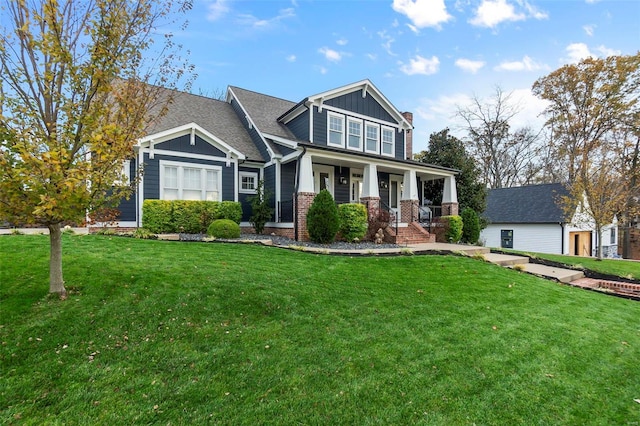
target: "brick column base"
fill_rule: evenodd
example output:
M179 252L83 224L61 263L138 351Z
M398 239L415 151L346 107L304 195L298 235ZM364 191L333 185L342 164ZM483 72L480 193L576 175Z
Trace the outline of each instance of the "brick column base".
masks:
M459 207L458 203L442 203L442 215L445 216L449 216L459 215Z
M299 241L309 241L310 239L307 227L307 214L311 205L317 194L312 192L301 192L296 194L296 209L295 213L296 217L295 219L297 239Z
M367 205L367 211L369 220L377 217L380 211L380 197L363 197L359 199L361 203Z
M418 206L419 200L400 200L400 222L405 223L410 223L418 220Z

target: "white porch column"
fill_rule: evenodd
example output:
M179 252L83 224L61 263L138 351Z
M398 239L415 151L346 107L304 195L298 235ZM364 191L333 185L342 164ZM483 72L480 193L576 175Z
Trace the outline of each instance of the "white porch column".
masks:
M374 164L369 164L364 167L363 184L362 191L360 195L362 199L363 198L375 197L379 198L379 187L377 171L377 166Z
M407 170L404 174L403 191L401 200L419 200L418 193L417 182L417 178L415 170Z
M445 178L444 182L443 197L442 202L443 204L448 203L458 203L455 176L449 176Z
M314 183L313 174L312 159L310 155L306 154L302 157L300 163L298 190L299 193L314 193Z

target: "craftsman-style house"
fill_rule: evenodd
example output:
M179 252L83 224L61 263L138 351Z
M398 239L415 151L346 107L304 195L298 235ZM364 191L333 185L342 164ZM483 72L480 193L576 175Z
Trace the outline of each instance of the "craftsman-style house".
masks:
M397 220L397 226L389 232L432 242L434 238L416 224L422 200L421 186L427 181L442 180L444 185L442 214L457 214L456 170L412 161L412 113L400 113L368 79L292 102L232 86L228 88L225 101L176 91L167 113L136 146L136 159L129 164L131 173L142 165L144 172L133 198L121 204L120 226L143 226L142 204L145 199L226 200L241 202L243 209L242 227L250 228L251 209L248 198L255 193L259 180L263 180L266 190L272 194L273 217L265 231L301 240L307 240L306 213L316 194L326 187L338 203L365 203L372 215L380 209L388 209Z

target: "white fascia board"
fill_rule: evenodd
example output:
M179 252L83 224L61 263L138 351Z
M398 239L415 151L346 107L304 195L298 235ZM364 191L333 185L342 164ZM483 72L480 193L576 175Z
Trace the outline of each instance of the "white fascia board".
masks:
M265 139L262 133L253 121L247 111L242 104L231 88L228 88L227 102L230 103L232 99L235 99L244 114L244 115L258 135L263 143L267 149L271 158L277 158L280 156L274 152Z
M161 143L175 138L181 136L189 134L193 131L208 143L223 151L233 155L237 158L242 159L247 158L244 154L237 150L195 123L194 122L170 129L154 134L145 136L145 137L138 140L137 147L143 147L147 146L152 142L155 144Z
M292 149L296 149L298 146L297 142L278 136L266 133L263 135L267 138L272 140L277 143L285 146Z

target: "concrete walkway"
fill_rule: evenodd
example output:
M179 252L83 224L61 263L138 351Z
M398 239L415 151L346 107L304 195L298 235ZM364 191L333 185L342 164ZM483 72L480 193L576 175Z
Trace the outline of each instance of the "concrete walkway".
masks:
M490 262L498 265L512 268L517 265L525 272L536 275L557 280L563 283L570 283L585 277L583 272L574 270L529 263L529 258L524 256L510 255L493 253L485 254L485 259Z

